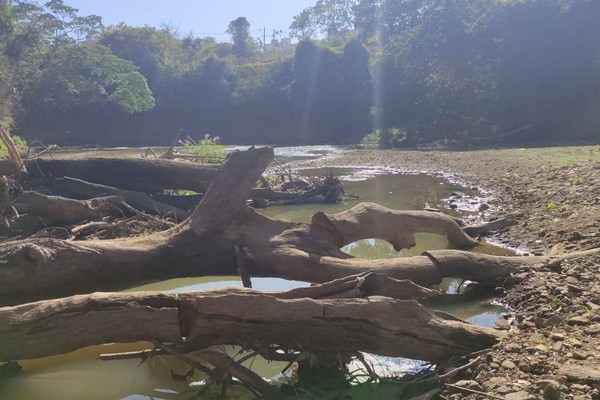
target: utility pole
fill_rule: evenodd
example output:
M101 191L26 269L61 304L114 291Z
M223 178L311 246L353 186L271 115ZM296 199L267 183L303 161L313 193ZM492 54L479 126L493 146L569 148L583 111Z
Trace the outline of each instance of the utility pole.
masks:
M267 28L263 27L263 53L267 52L266 51L266 29Z

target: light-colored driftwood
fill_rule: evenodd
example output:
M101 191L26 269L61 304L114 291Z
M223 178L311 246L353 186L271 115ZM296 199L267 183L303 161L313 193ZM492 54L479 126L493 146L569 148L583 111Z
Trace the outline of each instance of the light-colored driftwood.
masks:
M44 301L0 309L0 361L35 358L67 352L86 346L111 342L157 341L182 344L185 336L187 343L202 348L213 345L232 344L254 349L266 348L275 343L288 349L347 354L363 351L390 356L399 356L436 361L490 347L502 334L496 331L460 322L441 319L415 301L394 299L376 296L365 299L323 299L295 298L283 299L269 294L242 288L227 288L193 293L168 293L146 292L120 293L98 293Z
M14 171L7 171L1 175L10 175L15 172L18 173L27 173L27 169L23 160L14 142L8 133L0 126L0 139L5 143Z
M177 220L183 220L189 216L189 212L174 206L166 204L151 198L145 193L121 189L109 186L87 182L79 179L68 177L53 180L53 189L72 197L85 199L102 195L119 196L123 198L125 202L138 209L154 215L158 215L166 217L170 217Z
M73 224L86 220L90 221L94 220L98 220L111 215L123 216L125 208L123 204L124 200L122 196L115 196L99 197L86 200L77 200L56 196L49 196L41 194L37 192L25 191L15 200L14 205L19 212L39 217L48 225L57 224L62 224L66 225Z
M0 304L6 305L96 291L112 291L134 286L146 282L186 276L237 275L238 271L234 247L243 248L244 266L250 276L267 276L321 283L364 272L382 273L399 280L408 279L422 286L437 284L446 276L459 277L481 282L493 282L507 276L519 266L545 263L549 257L506 257L490 256L462 251L432 251L418 257L373 260L355 259L339 250L345 243L365 237L382 238L391 241L397 248L413 246L412 235L420 229L444 234L456 245L472 246L473 242L450 218L439 215L432 219L431 213L400 212L365 203L342 213L328 216L317 212L311 224L298 224L270 219L249 208L245 202L256 182L273 157L273 150L269 148L253 148L247 151L232 153L219 170L212 185L190 218L173 229L148 236L123 239L80 242L45 239L14 241L0 244Z

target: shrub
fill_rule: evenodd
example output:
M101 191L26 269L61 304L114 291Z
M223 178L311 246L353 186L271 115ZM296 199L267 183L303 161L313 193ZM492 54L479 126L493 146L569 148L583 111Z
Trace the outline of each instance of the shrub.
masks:
M409 144L407 139L408 139L407 133L405 129L395 128L387 128L385 129L377 130L367 135L361 140L361 144L370 145L376 145L382 149L386 149L404 147Z
M225 153L224 146L220 144L220 140L219 136L211 137L207 133L202 140L196 141L188 136L184 143L184 147L187 152L198 157L202 161L208 163L213 163L217 164L222 162L225 158Z

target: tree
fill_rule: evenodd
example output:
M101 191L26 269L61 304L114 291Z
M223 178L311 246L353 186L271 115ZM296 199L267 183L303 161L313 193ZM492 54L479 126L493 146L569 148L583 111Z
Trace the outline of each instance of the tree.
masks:
M301 40L313 38L316 33L324 35L330 35L338 33L343 33L354 28L355 14L355 8L357 4L357 0L318 0L315 6L305 9L298 15L294 17L294 21L290 27L291 35Z
M144 77L131 62L119 58L112 54L109 49L101 45L71 45L60 48L47 59L45 68L41 71L38 82L28 89L23 99L30 110L45 111L57 111L87 103L115 103L122 107L126 112L133 113L151 110L154 106L154 99Z
M252 42L250 38L249 33L250 24L245 17L239 17L232 21L231 21L226 32L232 36L233 44L233 52L239 57L244 58L249 56L250 54Z

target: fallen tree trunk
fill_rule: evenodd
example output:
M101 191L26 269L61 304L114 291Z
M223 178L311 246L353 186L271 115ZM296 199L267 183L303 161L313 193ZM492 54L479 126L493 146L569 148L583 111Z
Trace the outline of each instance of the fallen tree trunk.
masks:
M121 196L128 204L140 210L155 215L157 214L161 216L168 217L178 220L183 220L189 216L189 212L169 204L163 203L150 197L144 193L116 188L110 186L92 183L79 179L67 177L54 179L52 183L52 189L57 190L62 194L77 198L87 199L101 195Z
M511 218L500 218L495 220L468 226L464 228L465 233L472 237L483 236L489 233L501 230L518 224L517 221Z
M15 200L14 205L17 210L21 213L26 213L32 216L40 217L43 222L48 225L57 224L63 224L68 225L77 223L86 220L99 220L110 215L114 215L123 216L127 209L123 205L124 199L120 196L97 197L86 200L77 200L56 196L48 196L35 192L25 191Z
M519 266L540 264L550 259L546 257L498 257L460 251L432 251L417 257L373 260L355 259L340 250L343 245L362 238L381 238L389 241L398 249L414 246L414 233L422 231L442 233L456 246L471 246L475 243L450 217L426 212L399 212L368 203L336 215L315 214L311 224L298 224L269 219L248 207L245 200L273 156L273 149L261 148L231 154L218 172L212 185L190 218L175 228L148 236L123 239L78 242L49 239L34 239L0 243L0 304L7 305L97 291L115 291L148 282L180 277L238 275L238 266L234 250L236 246L243 251L245 268L249 276L268 276L319 283L364 272L379 272L395 279L408 279L419 285L428 286L439 283L444 276L461 277L481 282L494 282L507 276Z
M87 346L111 342L157 341L176 343L194 343L200 348L216 345L232 344L255 349L267 348L274 343L288 349L335 354L354 354L357 350L388 356L397 356L435 361L468 354L492 346L502 334L486 328L440 318L415 301L406 301L387 298L317 300L306 298L281 299L276 296L247 289L226 288L218 290L190 293L166 293L146 292L124 293L99 293L45 301L0 309L0 361L36 358L63 353Z
M136 191L148 193L160 192L166 189L181 189L205 193L216 173L218 167L194 163L174 161L130 158L87 158L83 159L38 159L26 161L26 165L31 178L44 177L59 177L68 176L101 184ZM0 174L10 175L14 168L9 164L0 164Z

